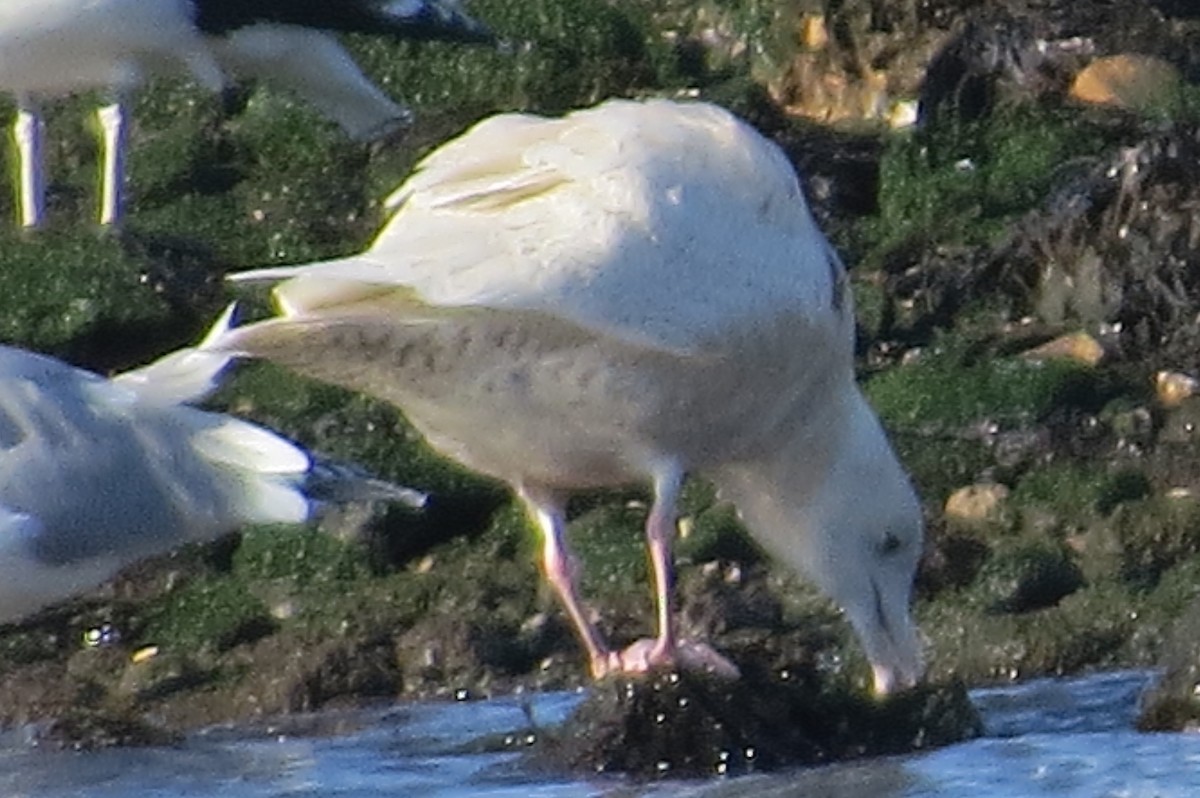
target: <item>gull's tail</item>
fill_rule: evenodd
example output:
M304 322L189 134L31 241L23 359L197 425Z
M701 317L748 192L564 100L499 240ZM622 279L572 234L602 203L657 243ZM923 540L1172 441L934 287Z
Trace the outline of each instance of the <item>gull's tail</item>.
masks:
M412 113L407 107L392 100L364 74L333 34L340 32L387 36L398 39L435 40L499 44L490 29L465 13L455 0L291 0L287 2L256 2L249 0L239 3L199 3L197 25L206 34L213 54L222 68L238 76L261 80L296 95L341 127L348 136L357 141L376 141L412 124Z
M324 502L387 500L419 506L425 497L415 491L373 478L352 467L327 463L272 431L250 422L188 406L212 391L231 354L214 349L229 332L231 311L227 311L199 346L175 352L146 367L111 380L38 354L0 346L0 467L0 624L12 622L108 579L124 566L190 542L208 541L249 524L299 523L308 520Z
M220 348L233 326L236 304L229 305L198 345L177 350L141 368L114 376L113 384L133 391L142 413L151 413L151 406L173 416L188 435L189 447L212 474L215 504L205 509L200 502L193 510L203 515L214 511L232 524L302 522L308 518L311 504L363 501L394 501L420 508L426 501L424 493L373 477L357 467L313 455L273 432L250 422L184 406L201 402L214 392L234 353Z
M177 350L144 367L117 375L112 380L116 384L134 391L140 400L158 405L188 404L202 401L218 388L220 376L231 360L231 354L213 349L214 344L223 338L231 327L237 303L231 303L214 324L198 346Z

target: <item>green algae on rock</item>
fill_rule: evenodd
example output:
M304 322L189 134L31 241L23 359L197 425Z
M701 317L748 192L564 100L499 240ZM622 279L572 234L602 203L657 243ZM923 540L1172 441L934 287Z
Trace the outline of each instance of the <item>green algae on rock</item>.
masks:
M1088 370L1073 363L1060 361L1038 363L1016 358L989 357L983 352L974 353L961 345L921 354L914 363L891 369L870 380L865 387L869 397L887 423L911 429L917 427L933 430L950 430L985 421L1001 425L1030 424L1076 393L1088 390Z

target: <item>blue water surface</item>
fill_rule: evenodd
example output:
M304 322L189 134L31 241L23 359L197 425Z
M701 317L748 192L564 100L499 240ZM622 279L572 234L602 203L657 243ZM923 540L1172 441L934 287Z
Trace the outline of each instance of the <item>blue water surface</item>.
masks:
M32 744L18 731L7 733L0 748L0 796L50 798L186 798L217 795L238 798L306 796L338 798L416 795L422 798L476 796L653 796L657 798L751 796L782 798L786 796L942 798L964 796L987 798L1180 798L1200 796L1200 734L1139 734L1132 729L1138 695L1153 676L1144 672L1116 672L1071 679L1048 679L972 692L972 696L984 717L988 733L981 739L922 754L724 779L639 784L612 777L568 779L521 770L514 754L475 744L483 735L502 740L528 727L530 712L540 726L560 722L580 700L580 695L559 693L468 702L407 705L385 710L321 714L282 721L286 725L212 729L191 736L180 746L79 752L49 750Z

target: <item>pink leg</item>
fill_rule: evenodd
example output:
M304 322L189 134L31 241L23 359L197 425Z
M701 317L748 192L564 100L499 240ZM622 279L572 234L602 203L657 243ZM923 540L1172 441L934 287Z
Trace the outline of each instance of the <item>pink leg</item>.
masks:
M715 673L730 678L736 678L740 675L737 667L705 644L679 640L675 628L672 593L673 583L672 543L676 524L676 502L682 481L682 471L673 465L662 469L655 477L655 500L646 523L648 550L653 573L659 635L654 640L639 640L621 652L612 652L588 617L575 587L575 567L565 542L564 498L555 492L523 485L517 490L543 534L543 567L547 579L555 590L572 621L588 656L592 677L598 679L614 672L642 673L661 666L676 666Z
M673 594L674 576L672 546L677 524L676 504L682 481L682 474L676 469L670 469L667 473L659 475L654 482L655 500L647 519L645 530L653 574L658 626L658 635L650 655L652 662L672 661L678 644L675 627Z
M594 678L601 678L620 663L614 660L617 655L609 650L600 633L590 621L579 599L575 584L575 565L566 545L564 534L565 530L564 499L553 492L522 486L517 490L540 529L543 539L543 568L547 580L555 591L571 619L589 658L591 672Z
M712 672L729 678L737 678L740 674L736 666L707 645L678 638L675 622L673 594L674 578L672 547L677 525L676 503L682 485L683 471L671 463L656 473L654 484L655 500L647 519L645 531L653 574L658 627L658 636L652 641L637 641L618 655L622 670L642 672L661 666L677 666L692 670Z

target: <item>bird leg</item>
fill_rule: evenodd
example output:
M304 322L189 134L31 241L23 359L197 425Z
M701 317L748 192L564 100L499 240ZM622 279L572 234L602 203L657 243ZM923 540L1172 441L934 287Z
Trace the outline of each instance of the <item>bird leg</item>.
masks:
M565 542L565 503L561 497L552 492L521 485L518 491L542 533L543 543L542 561L545 577L555 591L571 619L588 656L593 678L601 678L613 669L619 669L619 661L613 660L617 655L609 650L599 631L589 619L579 599L575 584L576 566Z
M658 626L658 636L653 640L640 640L621 652L618 658L624 671L644 672L659 666L678 666L688 670L709 672L729 678L738 678L741 674L735 665L706 644L678 638L675 621L673 596L674 578L672 547L677 525L676 501L682 486L683 471L673 464L657 473L654 485L655 499L648 516L645 531L653 574Z
M43 222L45 201L44 168L42 152L43 126L38 110L30 102L22 100L18 104L18 109L12 132L19 162L18 181L18 205L21 225L28 228L39 226Z
M740 674L736 666L706 644L678 639L675 626L672 597L673 575L671 547L676 525L675 504L682 482L682 472L672 466L655 480L655 501L646 523L649 555L653 572L658 626L657 638L640 640L619 652L610 650L600 633L589 619L579 598L576 586L576 566L566 545L564 499L552 492L524 486L518 490L543 534L543 567L547 580L555 590L574 625L587 654L593 678L599 679L613 673L644 673L658 667L680 667L690 670L709 672L736 679Z
M676 503L682 484L682 473L675 469L671 469L656 478L654 487L655 499L647 518L645 532L653 575L658 627L658 636L647 654L648 665L672 660L678 644L675 626L673 600L674 576L672 546L677 527L677 516Z
M119 100L101 108L96 113L101 128L103 161L101 176L99 224L110 225L119 222L123 201L124 159L127 131L123 107Z

